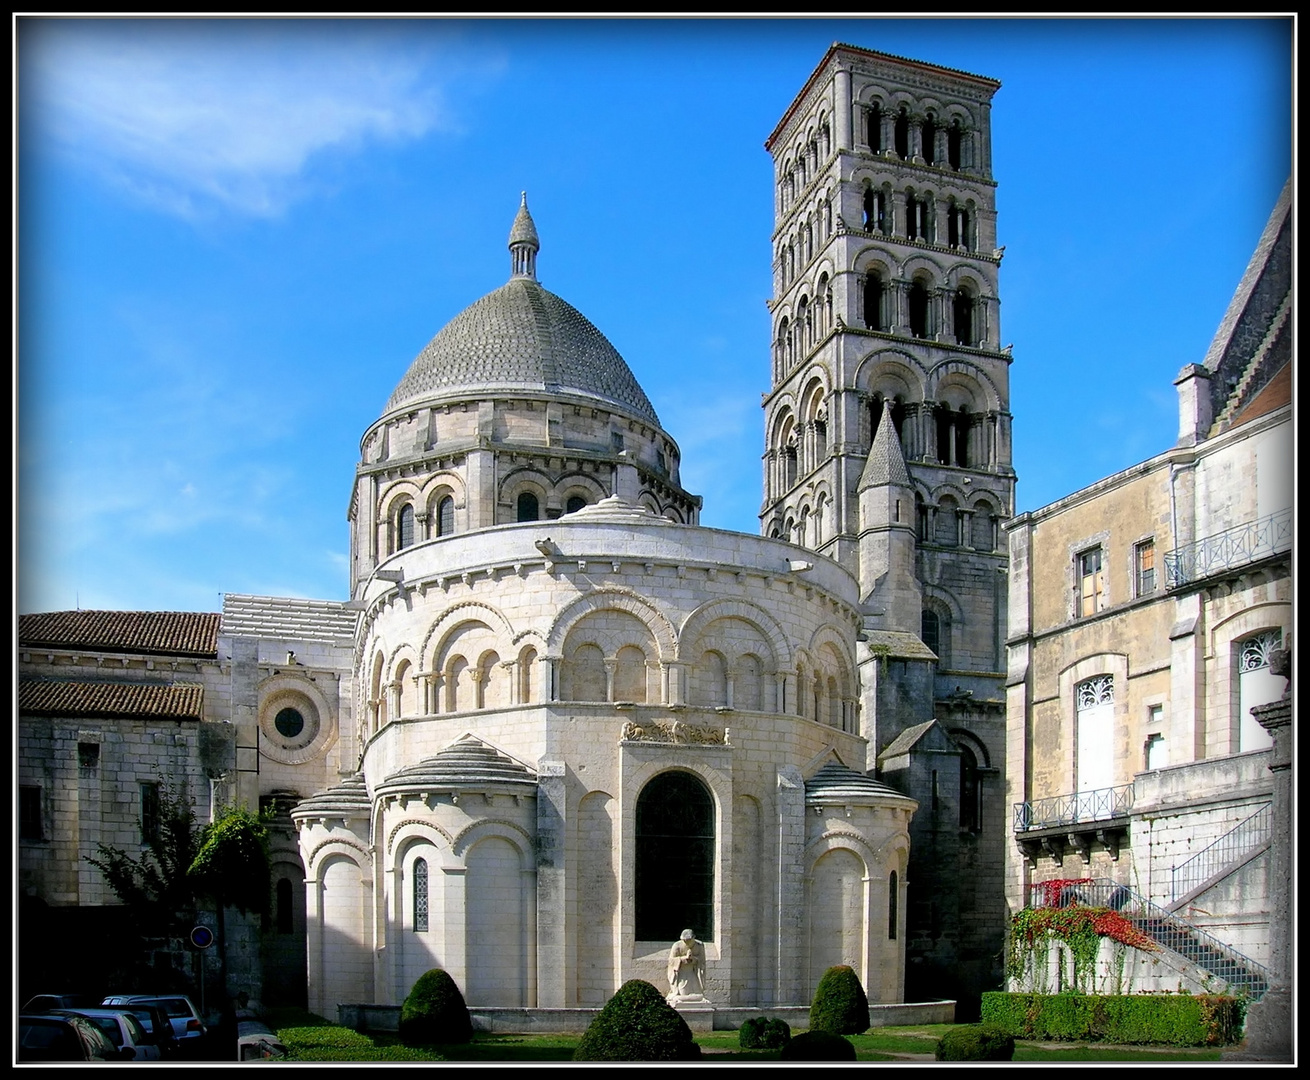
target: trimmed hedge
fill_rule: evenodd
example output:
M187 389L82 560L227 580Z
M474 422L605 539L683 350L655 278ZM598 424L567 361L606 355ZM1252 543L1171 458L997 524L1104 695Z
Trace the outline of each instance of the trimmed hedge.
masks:
M574 1061L685 1061L699 1058L700 1051L686 1022L651 983L634 978L623 984L589 1025L573 1056Z
M1013 1061L1015 1041L1013 1035L981 1024L956 1027L946 1032L938 1042L935 1051L936 1061Z
M1101 1041L1119 1044L1161 1044L1183 1046L1218 1046L1234 1044L1240 1037L1245 1005L1236 998L1216 995L1160 994L1116 995L1059 994L1045 995L987 992L982 995L982 1023L1024 1039Z
M782 1019L762 1016L745 1020L739 1031L739 1046L744 1049L779 1049L785 1047L791 1038L789 1025Z
M856 1060L855 1046L843 1036L832 1032L820 1030L810 1030L793 1037L783 1048L780 1055L780 1061L839 1062L852 1062Z
M405 1045L460 1044L469 1042L472 1036L471 1020L459 987L448 973L438 968L424 973L417 981L403 1004L399 1024L399 1033Z
M870 1026L869 1004L865 992L855 971L848 964L828 968L820 980L810 1009L809 1026L811 1031L825 1031L843 1035L864 1033Z

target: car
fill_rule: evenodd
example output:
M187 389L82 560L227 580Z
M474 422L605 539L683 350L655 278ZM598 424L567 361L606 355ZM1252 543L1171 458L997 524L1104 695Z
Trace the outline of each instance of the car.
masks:
M111 995L102 999L101 1006L118 1008L144 1004L158 1005L163 1009L172 1025L175 1037L180 1044L202 1038L206 1033L206 1029L191 999L183 994L152 995L147 993L127 995Z
M77 1010L58 1010L52 1015L80 1016L92 1022L108 1037L122 1061L156 1061L162 1058L161 1048L147 1032L133 1014L123 1009L105 1008L89 1008Z
M239 1016L237 1022L237 1061L254 1061L286 1058L289 1054L289 1050L266 1024L257 1018Z
M22 1062L101 1062L122 1060L120 1053L101 1030L89 1020L79 1015L21 1014L19 1020L17 1061Z
M84 1007L93 1007L97 1005L96 999L90 995L79 993L66 993L64 994L39 994L31 998L23 1005L21 1012L27 1014L45 1013L55 1009L76 1009Z
M161 1005L153 1003L136 1003L117 1007L133 1014L159 1048L164 1059L171 1059L179 1054L179 1044L174 1031L172 1023Z

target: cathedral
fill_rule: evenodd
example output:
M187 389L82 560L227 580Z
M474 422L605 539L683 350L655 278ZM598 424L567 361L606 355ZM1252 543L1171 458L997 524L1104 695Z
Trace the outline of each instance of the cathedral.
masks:
M999 347L999 265L988 119L995 80L845 45L832 46L765 143L776 167L771 381L764 401L765 485L759 537L700 526L701 499L681 486L679 451L629 367L597 327L537 279L549 259L524 197L508 236L508 281L465 308L415 358L361 441L348 512L351 540L349 600L315 601L225 594L222 614L62 612L23 616L20 625L20 878L24 891L49 905L110 905L114 899L84 859L100 841L142 846L150 837L162 773L208 811L234 801L276 812L273 915L259 945L264 997L298 998L330 1018L342 1003L398 1005L424 970L449 970L472 1007L557 1009L599 1006L631 977L663 986L669 945L687 928L705 945L705 998L718 1007L806 1006L827 966L853 965L873 1003L969 997L998 985L1003 928L1006 552L999 527L1013 512L1007 349Z

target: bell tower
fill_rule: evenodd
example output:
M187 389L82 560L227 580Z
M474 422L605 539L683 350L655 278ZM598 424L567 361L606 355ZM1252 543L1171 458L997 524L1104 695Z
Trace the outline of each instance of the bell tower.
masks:
M1008 348L1000 343L998 274L1004 248L998 247L990 133L991 99L1001 84L993 79L838 43L827 52L766 142L775 169L771 387L764 400L766 434L761 530L835 558L860 579L863 609L860 728L884 776L921 802L912 827L907 994L917 972L954 987L962 1003L993 983L984 958L1000 949L973 927L993 915L1003 924L1001 882L989 867L1002 861L1005 824L1003 787L1007 552L999 524L1013 514ZM966 900L957 881L977 883Z

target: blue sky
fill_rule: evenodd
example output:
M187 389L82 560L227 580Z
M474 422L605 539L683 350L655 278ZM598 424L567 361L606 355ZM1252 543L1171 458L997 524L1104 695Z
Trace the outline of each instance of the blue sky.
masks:
M1176 437L1175 373L1202 358L1291 167L1292 25L1289 19L1196 20L184 21L18 20L18 577L20 611L86 607L217 611L222 591L346 598L347 503L361 436L423 345L455 314L509 277L505 240L523 188L542 238L539 279L587 315L625 356L683 453L683 484L704 497L703 524L758 532L763 440L760 395L768 386L772 166L762 143L831 43L839 40L1000 79L992 111L1004 341L1014 343L1011 383L1019 509L1032 509L1167 448Z

